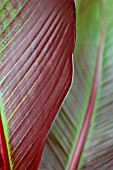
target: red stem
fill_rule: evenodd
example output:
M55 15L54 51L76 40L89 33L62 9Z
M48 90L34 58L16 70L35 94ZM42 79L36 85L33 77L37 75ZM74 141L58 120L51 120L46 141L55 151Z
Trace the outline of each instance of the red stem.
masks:
M8 157L8 153L6 143L6 141L3 128L1 117L1 114L0 116L0 144L1 156L0 154L2 161L3 159L3 163L1 168L0 166L1 169L2 167L2 170L10 170L10 166Z

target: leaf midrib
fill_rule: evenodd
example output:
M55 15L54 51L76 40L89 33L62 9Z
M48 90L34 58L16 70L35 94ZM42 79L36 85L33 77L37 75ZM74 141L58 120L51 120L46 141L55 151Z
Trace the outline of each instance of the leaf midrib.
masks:
M68 170L72 170L76 169L77 170L79 165L80 161L84 148L87 138L90 126L91 120L92 120L92 116L93 114L96 101L96 97L98 92L99 82L101 74L102 60L103 53L104 49L104 45L106 29L106 22L105 11L103 11L103 18L102 29L100 34L99 49L98 47L97 57L95 73L92 88L91 93L88 104L84 118L83 122L78 139L76 143L76 145L74 151L73 151L70 163L68 167Z

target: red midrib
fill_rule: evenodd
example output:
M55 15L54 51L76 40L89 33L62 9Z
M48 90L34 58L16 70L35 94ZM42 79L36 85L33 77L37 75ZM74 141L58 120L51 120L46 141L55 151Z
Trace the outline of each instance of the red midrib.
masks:
M2 163L2 167L0 167L1 169L0 170L2 169L3 170L10 170L9 160L8 157L8 153L6 143L5 137L4 133L3 126L1 118L1 114L0 117L0 145L1 149L0 147L1 153L1 155L0 155L3 162Z
M68 169L69 170L77 170L79 165L80 159L82 155L83 151L86 141L90 125L92 117L92 116L94 109L96 98L97 93L98 89L99 81L101 72L102 58L103 51L104 45L104 41L105 37L106 25L104 20L102 30L100 37L100 45L98 50L97 59L95 74L92 88L90 97L88 105L85 116L83 124L77 141L76 146L75 148L72 156L71 159Z
M99 79L100 75L100 68L101 60L99 56L98 60L97 64L98 63L95 76L92 90L92 94L91 94L89 102L86 113L82 127L80 133L76 146L73 153L71 161L69 166L69 170L77 170L79 163L84 147L85 143L88 133L91 120L92 116L92 115L94 108L96 97L98 86Z

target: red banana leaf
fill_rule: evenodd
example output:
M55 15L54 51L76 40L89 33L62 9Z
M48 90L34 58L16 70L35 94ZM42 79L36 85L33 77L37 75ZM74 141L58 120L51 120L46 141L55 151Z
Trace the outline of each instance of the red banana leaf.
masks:
M0 163L1 169L8 170L34 170L38 168L38 166L46 139L53 122L70 87L72 82L73 66L73 59L72 61L75 38L75 15L74 0L5 0L0 4Z
M52 170L62 170L66 169L71 170L113 170L113 0L77 0L76 3L76 16L77 20L76 27L77 31L75 55L76 58L75 63L75 76L72 88L69 94L53 127L49 136L42 159L40 166L41 169Z

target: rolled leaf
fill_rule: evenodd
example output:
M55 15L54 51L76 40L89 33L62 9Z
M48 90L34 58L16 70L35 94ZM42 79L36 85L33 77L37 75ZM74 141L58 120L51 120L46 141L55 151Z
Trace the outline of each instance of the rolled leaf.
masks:
M40 167L43 169L43 167L48 170L56 169L62 170L66 169L71 170L83 169L84 170L113 170L113 16L113 0L106 1L108 0L97 1L99 0L76 0L77 27L76 25L77 33L76 46L75 53L76 57L75 64L75 76L73 85L68 97L65 102L59 115L52 129L48 139L42 159ZM48 153L50 153L50 158L47 157ZM51 156L53 158L51 161Z
M38 168L38 166L46 139L53 122L69 89L72 82L73 66L72 58L73 54L75 37L75 17L74 0L34 0L11 0L9 1L4 1L0 6L0 114L1 118L0 147L0 158L2 161L2 168L5 170L11 169L12 170L34 170Z

